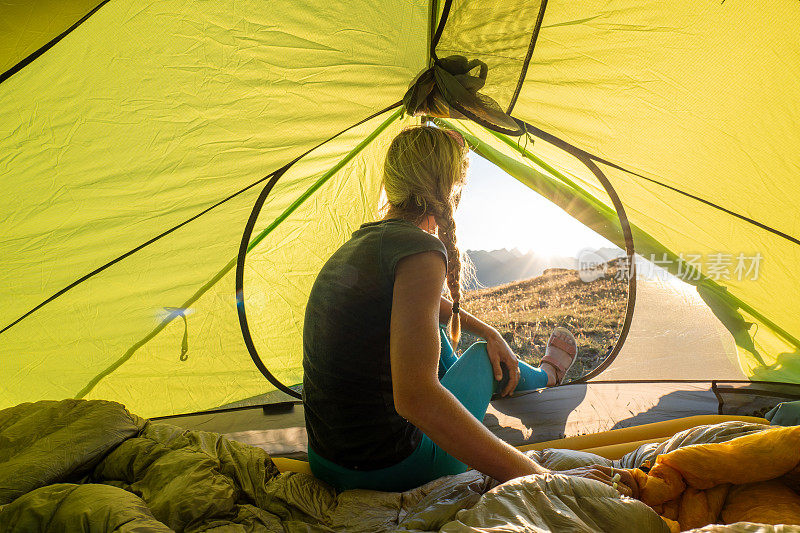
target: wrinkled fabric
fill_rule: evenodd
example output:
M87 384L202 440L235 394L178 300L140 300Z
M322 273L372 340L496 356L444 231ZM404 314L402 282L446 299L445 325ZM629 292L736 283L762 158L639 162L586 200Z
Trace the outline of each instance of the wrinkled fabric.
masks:
M800 425L791 427L770 429L756 434L743 436L726 443L713 443L680 449L658 458L657 461L678 470L690 486L700 489L707 489L722 483L740 484L768 480L784 475L800 463Z
M0 506L0 532L23 531L118 532L184 531L188 532L269 531L326 533L431 532L611 531L666 532L671 529L659 515L641 501L621 496L609 486L592 480L552 474L523 477L501 484L473 470L441 478L404 493L352 490L339 493L309 474L279 473L270 457L262 450L207 432L183 430L169 425L142 421L118 403L72 401L38 402L0 411L0 469L8 486L20 491L13 480L25 478L27 491ZM551 449L528 454L547 468L559 470L594 464L618 466L653 452L651 447L637 450L615 462L586 452ZM755 424L732 423L691 429L675 436L657 449L665 454L688 443L721 442L758 430ZM800 532L800 528L743 523L705 527L702 531L757 533ZM36 464L27 458L37 449ZM677 521L682 510L678 505L674 512ZM78 449L86 460L76 459ZM38 475L24 477L27 470Z
M152 533L169 532L173 530L155 519L144 501L132 493L112 486L99 484L55 484L39 488L20 497L0 510L0 529L7 531L54 531L102 533L106 532L133 533L147 532Z
M112 449L125 440L138 434L145 425L145 420L129 413L125 408L114 402L101 401L64 400L20 404L16 407L0 411L0 505L8 503L16 498L37 488L50 484L80 479Z
M725 522L751 521L772 524L800 524L800 496L777 478L793 473L800 462L800 426L772 428L733 439L727 442L709 443L682 447L656 457L653 467L648 459L641 468L630 470L639 487L639 498L661 515L672 531L683 531L717 522L720 512Z
M209 519L237 523L237 517L244 512L253 515L252 520L265 526L275 521L273 516L260 511L269 507L268 481L280 474L267 453L260 449L227 439L217 434L199 431L189 431L163 424L149 424L138 437L128 439L107 456L95 469L91 477L94 481L110 484L141 495L156 518L176 530L196 530Z
M562 531L581 532L585 533L631 531L634 524L636 531L644 533L665 531L664 524L656 514L651 513L636 500L620 496L615 489L605 484L583 478L552 474L522 477L508 482L489 492L472 508L458 514L456 519L441 529L443 533L456 533L478 531L489 533L515 531L535 532Z
M740 485L731 488L721 517L728 523L743 521L769 523L790 523L800 525L800 496L781 482L776 480Z
M677 433L662 443L651 443L643 445L612 463L615 468L636 468L648 461L654 463L658 455L665 454L682 447L698 444L726 442L738 437L757 433L769 428L771 426L751 422L731 421L717 424L697 426Z

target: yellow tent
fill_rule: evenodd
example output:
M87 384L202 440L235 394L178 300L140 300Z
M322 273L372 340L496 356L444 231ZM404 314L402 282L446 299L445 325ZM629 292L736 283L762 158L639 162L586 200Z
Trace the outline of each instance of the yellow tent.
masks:
M301 335L306 297L319 267L354 229L377 214L382 159L389 140L404 126L424 119L404 113L401 99L429 73L447 108L464 111L447 80L447 57L463 56L485 75L481 101L494 100L504 124L466 112L472 120L443 117L434 119L464 133L475 151L633 254L668 258L674 271L683 270L736 342L736 352L726 355L660 350L658 337L645 349L624 346L644 324L658 321L658 305L639 305L633 289L621 342L588 382L751 380L778 383L800 383L800 294L794 277L800 266L800 105L800 3L597 1L430 0L269 2L94 1L6 2L0 10L0 162L4 200L0 206L0 408L27 401L68 397L115 399L145 417L214 409L281 388L293 394L301 380Z

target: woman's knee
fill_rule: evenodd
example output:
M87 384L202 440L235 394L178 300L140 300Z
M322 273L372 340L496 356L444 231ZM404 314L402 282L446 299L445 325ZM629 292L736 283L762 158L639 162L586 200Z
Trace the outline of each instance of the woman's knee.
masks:
M464 364L474 367L477 371L484 370L493 376L493 372L491 362L488 353L487 343L484 341L478 341L473 344L461 355L460 359L464 360Z
M502 361L500 364L502 372L502 376L499 381L495 379L495 372L488 354L487 342L480 341L474 344L464 353L463 357L472 351L471 357L475 359L473 365L480 366L479 372L488 374L495 390L503 390L510 378L510 371Z

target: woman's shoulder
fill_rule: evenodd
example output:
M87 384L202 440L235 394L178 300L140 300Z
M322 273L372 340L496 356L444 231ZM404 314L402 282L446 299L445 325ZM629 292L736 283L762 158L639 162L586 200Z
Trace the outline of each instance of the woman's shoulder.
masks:
M381 239L381 255L387 263L387 271L394 272L397 262L407 256L423 252L432 251L439 252L447 263L447 253L444 245L439 238L406 221L388 221L383 227Z
M403 220L390 220L384 225L383 242L385 247L387 243L403 246L421 246L432 249L445 249L444 245L440 239L410 222Z

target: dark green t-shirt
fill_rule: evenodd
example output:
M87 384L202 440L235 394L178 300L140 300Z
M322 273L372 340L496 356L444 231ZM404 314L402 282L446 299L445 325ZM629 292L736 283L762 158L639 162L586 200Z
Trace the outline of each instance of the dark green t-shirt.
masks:
M410 455L420 441L421 431L399 415L394 408L389 349L390 318L396 265L403 257L426 251L440 251L446 264L447 256L443 243L436 237L401 219L391 219L362 225L326 262L313 285L306 310L303 336L304 406L310 447L319 455L348 469L373 470L395 464Z

